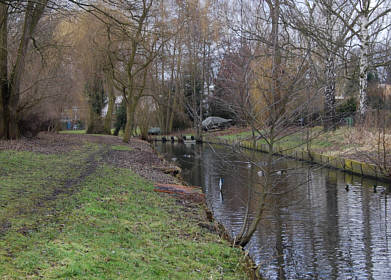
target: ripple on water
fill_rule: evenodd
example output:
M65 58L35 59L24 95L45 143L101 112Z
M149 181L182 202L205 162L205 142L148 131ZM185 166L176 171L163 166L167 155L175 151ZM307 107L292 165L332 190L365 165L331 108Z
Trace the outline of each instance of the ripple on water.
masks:
M299 168L295 175L283 177L279 184L282 189L289 189L310 177L310 183L300 185L292 191L269 202L270 206L252 239L246 248L259 266L264 277L268 279L391 279L391 196L389 190L379 183L328 169L313 168L294 161L279 161L279 168ZM254 190L259 190L259 177L245 163L242 157L230 154L231 148L215 146L213 150L205 146L186 147L180 145L172 146L164 145L156 147L170 158L174 157L178 159L176 163L184 169L184 177L191 184L200 185L204 188L208 202L218 220L233 234L237 234L242 226L250 184ZM253 213L259 200L255 191L251 196L250 209ZM221 193L218 188L218 181L220 177L225 178ZM200 156L196 158L187 158L183 161L183 155L194 153ZM252 160L262 163L262 153ZM373 187L375 183L378 187L375 194ZM221 161L231 160L228 165ZM349 183L349 190L344 189Z

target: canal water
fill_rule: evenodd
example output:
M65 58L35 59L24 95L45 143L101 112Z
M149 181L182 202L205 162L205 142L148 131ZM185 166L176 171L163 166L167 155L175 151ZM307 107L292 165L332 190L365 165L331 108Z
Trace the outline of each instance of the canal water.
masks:
M254 261L259 265L262 276L268 279L391 279L391 190L387 184L366 179L316 165L311 165L298 161L276 158L274 162L275 169L287 172L274 175L275 191L268 202L265 214L250 242L246 247ZM205 144L201 145L187 145L180 143L165 143L157 142L155 147L165 158L178 164L182 169L182 176L189 184L201 186L206 196L208 205L217 220L224 225L233 237L240 231L248 202L251 214L259 200L260 183L262 179L261 169L265 159L265 154L246 151L238 152L227 146Z

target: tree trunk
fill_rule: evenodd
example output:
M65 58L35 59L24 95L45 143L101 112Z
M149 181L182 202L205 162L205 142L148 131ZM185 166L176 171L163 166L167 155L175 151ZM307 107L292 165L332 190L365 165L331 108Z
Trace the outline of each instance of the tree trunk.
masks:
M109 99L107 113L104 122L104 130L107 134L111 135L112 116L114 108L116 98L114 94L114 90L113 85L111 78L107 78L107 82Z
M271 169L273 158L273 141L269 145L269 151L267 157L267 163L265 167L265 173L263 177L264 179L264 183L261 193L260 200L258 203L254 217L249 226L243 224L241 235L236 238L236 244L243 247L247 245L255 231L256 231L257 227L263 216L263 213L265 209L266 204L266 200L270 191L270 186L272 185L271 178Z
M173 123L175 115L175 113L177 106L177 99L176 95L174 95L173 100L172 108L170 112L169 120L168 125L168 132L171 133L173 129Z
M369 45L368 24L368 16L365 11L361 16L361 20L360 41L360 55L359 78L359 106L360 120L364 122L368 109L368 103L367 90L368 84L367 80L368 66Z
M29 31L32 24L32 18L30 14L31 12L29 6L31 5L28 5L26 12L25 20L21 39L18 51L16 62L13 70L10 77L9 97L8 110L8 139L14 139L19 138L20 132L18 126L18 108L20 97L20 88L22 76L25 67L25 63L29 42L31 35Z
M20 95L20 88L23 72L24 72L29 42L42 15L47 4L47 0L39 1L35 1L29 0L25 9L24 23L20 41L17 53L15 65L12 67L10 76L8 80L8 63L6 56L8 53L7 39L6 38L7 34L8 6L1 4L0 13L1 26L0 30L1 34L0 35L1 39L0 46L2 50L0 56L0 69L0 78L2 82L1 89L2 98L0 110L2 114L3 124L0 128L2 128L1 137L9 139L15 139L20 137L20 133L18 125L19 119L19 114L18 110Z
M113 95L108 97L110 98L109 99L107 113L105 117L104 124L104 130L106 134L111 135L112 117L113 112L114 110L115 100L115 96Z
M104 133L104 129L102 125L102 120L100 115L95 112L94 112L93 108L89 108L89 116L88 120L86 133L89 134L100 134Z
M325 131L334 130L336 128L335 124L336 120L335 99L335 87L336 83L335 64L334 58L332 54L329 54L327 58L326 65L326 84L324 92L324 118L323 122Z
M9 94L8 81L8 58L7 47L8 11L8 6L4 4L0 3L0 138L8 138L8 122L8 115L9 115L7 111L8 107Z
M249 226L244 225L245 232L237 238L236 244L243 246L247 245L257 228L259 223L262 219L266 204L266 201L271 190L273 184L271 180L273 157L273 153L275 133L273 128L277 121L279 116L278 115L284 111L281 93L281 53L278 40L279 36L280 3L279 0L266 0L270 10L272 21L272 30L271 34L273 42L273 48L272 52L273 56L272 75L272 89L271 94L273 94L272 98L274 102L271 106L270 133L268 146L269 150L267 156L266 165L264 169L262 192L255 213L255 215Z
M127 109L126 113L127 119L125 126L125 129L123 138L123 142L127 143L130 140L132 127L131 124L133 121L133 113L131 107L132 107L130 103L127 103Z
M123 138L123 142L127 143L130 139L132 134L132 130L134 126L134 120L135 110L138 102L137 101L139 100L132 100L128 99L128 102L126 103L127 109L127 113L126 111L127 117L125 128L125 130Z
M272 39L273 43L272 58L273 59L272 66L272 88L271 90L272 94L271 123L275 123L279 116L284 114L285 108L285 102L283 97L281 93L282 90L281 85L281 71L282 73L281 64L281 53L279 43L279 37L278 35L279 31L279 27L280 7L279 0L273 1L267 1L269 6L272 19Z

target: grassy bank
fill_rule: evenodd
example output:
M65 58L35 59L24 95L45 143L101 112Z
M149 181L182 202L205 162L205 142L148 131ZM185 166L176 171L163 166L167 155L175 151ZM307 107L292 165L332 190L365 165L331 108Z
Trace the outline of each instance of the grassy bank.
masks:
M307 131L306 129L299 129L294 127L286 130L286 135L274 143L274 152L298 159L310 161L336 168L360 175L374 177L383 180L390 180L391 176L391 155L390 151L391 143L391 134L387 131L384 133L374 128L341 127L333 131L324 132L321 127L314 127ZM237 134L234 130L233 134L228 131L221 132L217 135L210 134L205 137L206 141L226 143L234 143L246 148L252 148L253 144L251 131L242 131ZM256 149L263 151L268 151L268 147L263 139L256 141Z
M245 279L246 277L239 262L242 258L240 250L232 248L215 234L197 225L203 218L203 211L198 207L185 207L173 198L153 192L153 185L127 169L114 167L105 162L105 155L115 150L119 152L128 152L124 147L87 143L70 152L54 154L46 154L24 151L0 150L0 279Z
M357 132L355 128L341 127L334 131L323 132L321 127L312 127L308 133L309 137L307 139L307 130L305 129L290 133L289 133L275 144L284 149L294 149L300 151L307 150L307 142L309 142L311 151L328 155L334 155L345 154L354 152L354 144L351 140ZM252 134L250 130L238 133L229 133L229 131L225 134L217 137L217 139L234 141L232 140L241 141L252 139ZM259 140L258 144L265 144L265 140Z

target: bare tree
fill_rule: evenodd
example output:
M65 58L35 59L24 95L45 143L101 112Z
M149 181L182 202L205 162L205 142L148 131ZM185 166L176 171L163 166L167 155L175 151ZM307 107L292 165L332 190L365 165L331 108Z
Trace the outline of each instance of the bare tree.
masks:
M339 18L350 31L358 40L360 52L359 73L359 111L361 120L364 120L367 114L368 108L368 93L367 95L368 84L367 80L369 69L389 63L386 61L374 63L371 59L373 52L371 55L371 46L376 39L386 30L390 27L390 22L386 19L391 11L389 0L366 0L352 1L350 0L342 1L345 5L349 5L352 8L339 11L335 11L332 6L324 0L320 0L327 6L329 11Z
M171 134L174 124L174 118L179 118L180 115L183 115L183 98L182 73L184 57L184 31L183 29L184 15L179 12L180 7L173 1L164 2L160 1L160 11L159 15L165 23L160 29L160 36L164 37L167 32L173 35L163 45L159 54L155 60L153 66L152 84L154 93L153 97L155 101L158 116L157 120L164 134Z
M242 112L244 121L254 129L255 139L263 144L267 151L264 165L258 165L254 162L250 163L260 169L261 187L256 191L259 199L251 219L247 210L240 232L235 237L235 243L244 246L248 243L256 230L271 197L282 193L277 189L278 181L276 175L285 171L279 170L276 164L276 153L283 153L286 148L281 145L286 137L297 132L305 126L305 122L299 119L308 119L309 105L314 99L317 91L310 97L306 96L311 85L311 67L308 48L297 40L292 30L288 30L288 24L283 22L282 11L286 6L280 0L268 0L244 12L249 17L253 17L253 21L248 20L242 32L243 40L256 43L247 63L245 63L247 71L243 84L243 93L236 92L237 95L243 95L238 100L242 99L249 104ZM298 126L299 122L303 126Z
M18 113L18 107L20 99L21 82L25 68L26 59L29 48L34 40L34 33L48 3L46 0L40 1L13 1L0 3L0 53L0 70L1 96L0 111L1 117L0 134L0 138L13 139L20 137L20 131L18 125L20 117ZM8 56L9 52L8 37L8 33L9 29L8 24L10 18L9 16L14 8L13 4L17 5L17 8L23 10L23 25L18 48L14 64L9 66Z
M119 18L122 22L113 26L113 29L122 40L121 47L116 54L116 58L117 62L114 74L114 80L117 84L117 87L125 89L124 97L127 105L127 121L123 140L126 142L130 139L134 125L134 114L139 101L145 94L145 90L148 76L148 72L152 63L160 50L163 39L158 36L157 27L151 18L155 12L155 6L156 2L153 0L144 0L142 1L131 1L117 4L121 7L123 15ZM120 74L125 69L125 75ZM123 16L127 16L124 21Z
M325 130L335 129L336 125L336 90L337 76L341 74L343 68L346 64L346 54L349 50L349 43L355 35L351 30L351 26L355 24L354 12L352 13L352 7L346 3L326 0L305 2L305 5L297 6L294 1L288 2L289 8L284 10L284 16L291 27L301 33L310 50L311 59L314 63L314 66L318 66L319 70L313 72L314 76L323 87L324 93L324 101L323 112L324 110L323 122ZM343 22L335 13L344 13L345 17ZM330 12L332 8L334 12Z
M197 0L193 0L182 3L182 12L185 16L184 39L184 53L185 59L183 62L183 70L182 81L184 90L186 110L193 122L193 126L196 130L196 138L202 140L202 121L205 114L207 98L210 92L211 78L212 74L210 61L211 49L214 39L212 34L216 34L215 29L217 27L210 15L212 5L211 1L202 2Z

